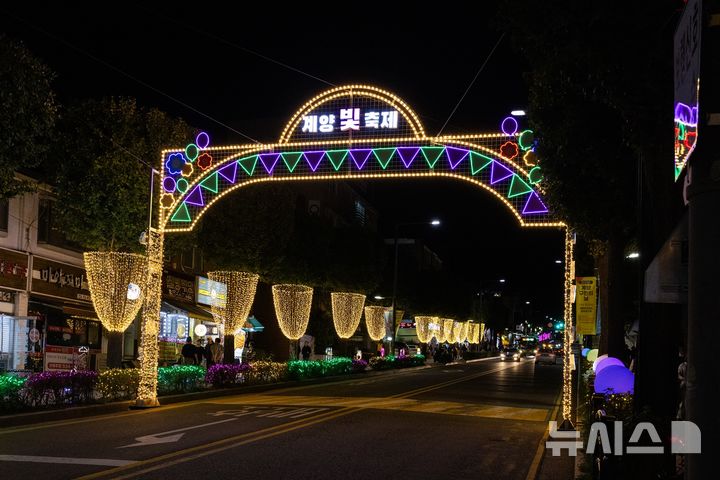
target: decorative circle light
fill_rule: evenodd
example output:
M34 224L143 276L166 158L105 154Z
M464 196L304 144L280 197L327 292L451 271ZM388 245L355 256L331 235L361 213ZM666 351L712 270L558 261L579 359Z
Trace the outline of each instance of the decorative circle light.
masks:
M614 357L608 357L598 362L597 359L594 365L596 375L606 368L612 366L626 366L621 360Z
M581 352L582 357L587 357L588 354L591 349L586 347L587 348L583 348Z
M339 292L332 292L331 296L332 312L334 325L338 336L345 339L350 338L356 331L360 322L363 311L365 299L365 295L355 293Z
M518 129L518 122L514 117L510 116L504 119L501 124L501 129L504 134L510 136L514 135Z
M366 306L364 309L366 325L368 334L373 341L381 341L385 335L386 328L385 327L385 315L386 307L378 306Z
M175 190L176 186L176 182L174 178L169 176L166 176L163 180L163 188L166 192L173 193Z
M259 278L257 274L239 271L208 271L208 278L212 281L226 285L227 291L225 299L214 297L211 301L211 311L215 319L224 327L224 331L229 335L235 335L244 326L250 312L254 299Z
M634 374L624 366L612 365L601 370L596 376L594 383L594 389L596 393L606 394L611 393L617 394L634 393Z
M588 361L593 362L598 356L598 349L591 349L588 353L586 357Z
M194 328L194 332L196 336L202 337L202 336L206 335L207 331L207 329L206 325L202 324L197 324Z
M604 354L599 356L593 361L593 363L592 367L594 372L596 372L596 370L598 363L608 358L609 357L608 354Z
M134 284L140 291L146 283L148 265L146 257L141 255L117 252L85 252L84 260L92 302L98 317L106 329L112 332L123 332L134 319L142 304L142 298L141 291L136 298L130 298L129 284Z
M140 288L137 284L133 283L129 283L128 285L127 294L127 299L130 300L136 300L140 297L141 293L141 289Z
M281 331L288 338L292 340L297 340L303 336L308 325L312 299L313 289L307 286L292 284L279 284L272 287L273 297L275 310Z
M433 334L430 329L430 325L432 322L434 317L430 316L415 316L416 333L418 340L422 343L428 343L431 341Z
M205 132L201 132L197 135L195 143L199 149L204 149L208 147L210 142L209 135Z

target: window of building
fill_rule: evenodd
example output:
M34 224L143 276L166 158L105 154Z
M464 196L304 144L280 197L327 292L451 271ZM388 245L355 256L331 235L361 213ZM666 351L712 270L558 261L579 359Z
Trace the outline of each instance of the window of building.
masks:
M6 199L0 199L0 231L6 232L8 231L9 217L9 201Z
M366 218L365 217L365 208L363 204L359 201L355 200L355 207L354 211L356 220L359 225L364 226Z
M54 209L55 200L48 198L41 198L39 203L38 222L38 243L52 245L72 250L82 251L80 247L77 243L69 241L58 225Z

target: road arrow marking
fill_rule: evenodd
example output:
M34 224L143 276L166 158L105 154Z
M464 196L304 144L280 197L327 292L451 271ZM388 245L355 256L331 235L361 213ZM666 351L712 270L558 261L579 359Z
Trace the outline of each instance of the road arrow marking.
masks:
M136 437L135 440L139 443L130 444L116 448L123 448L143 446L166 443L171 443L176 442L184 436L184 433L176 433L185 431L219 424L239 420L236 418L229 419L182 428L160 433Z

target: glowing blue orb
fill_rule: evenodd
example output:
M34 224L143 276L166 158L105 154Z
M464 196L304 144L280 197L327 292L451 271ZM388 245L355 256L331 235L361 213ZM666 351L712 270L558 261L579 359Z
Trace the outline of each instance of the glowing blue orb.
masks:
M590 348L583 348L581 352L582 357L587 357L587 355L590 350Z
M595 377L594 389L596 393L606 394L613 393L618 394L627 393L634 394L634 374L625 367L616 365L612 365L602 369Z
M607 357L603 359L598 358L594 364L594 368L596 375L605 368L612 366L625 366L622 361L614 357Z

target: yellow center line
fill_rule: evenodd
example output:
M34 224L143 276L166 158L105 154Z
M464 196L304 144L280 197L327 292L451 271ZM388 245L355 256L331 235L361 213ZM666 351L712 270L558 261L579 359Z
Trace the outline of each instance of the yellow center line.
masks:
M284 423L276 426L223 439L207 444L200 445L139 461L123 466L98 472L80 477L76 480L89 480L111 476L116 479L131 478L146 473L213 454L222 451L289 432L357 412L365 409L365 407L346 407L337 411L327 412L288 423ZM496 369L475 374L429 386L390 396L385 398L401 398L405 396L411 396L487 375L509 368L504 366ZM128 472L125 476L117 476L117 474L143 466L158 463L139 471Z

